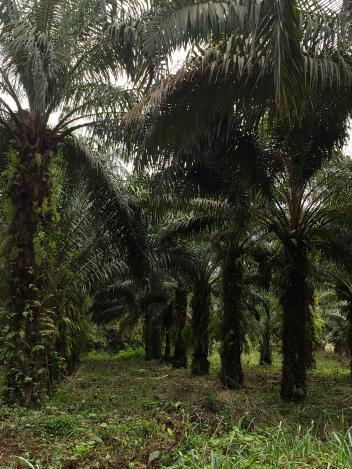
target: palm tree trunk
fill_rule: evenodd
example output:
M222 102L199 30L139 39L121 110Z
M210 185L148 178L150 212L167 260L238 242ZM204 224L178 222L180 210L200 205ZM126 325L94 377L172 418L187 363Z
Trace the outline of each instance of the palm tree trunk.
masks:
M151 308L147 308L145 315L145 329L144 333L145 339L145 360L160 360L162 355L161 327L161 323L160 319Z
M164 359L166 362L170 362L171 358L171 331L173 323L173 303L169 303L171 304L165 309L164 314L165 339Z
M272 363L272 357L270 339L267 337L265 337L260 345L260 366L264 366L271 365Z
M223 315L221 332L222 336L221 365L220 379L225 386L231 389L239 388L243 386L243 372L241 362L242 345L241 320L242 294L242 279L243 275L241 262L235 249L230 248L225 262L223 268L222 285L223 283Z
M283 330L282 334L283 348L283 363L281 385L281 397L286 401L300 401L304 399L306 395L306 372L312 355L311 320L311 307L313 303L313 290L310 286L308 277L309 273L309 262L306 248L303 243L297 242L297 247L290 246L286 251L288 258L288 272L282 289L281 302L283 310Z
M49 391L56 372L54 344L55 338L55 319L53 309L50 305L50 291L48 283L48 268L53 247L48 238L54 227L54 209L52 199L52 183L49 165L49 155L40 155L33 151L20 154L13 152L10 156L10 167L3 176L7 179L7 203L5 213L8 230L4 251L6 276L8 281L9 302L10 306L8 316L9 338L7 368L5 383L5 398L8 403L19 403L31 408L37 407L45 394Z
M187 350L186 343L184 337L184 329L186 324L187 312L187 291L179 287L178 287L175 292L174 312L176 332L175 333L175 344L173 360L173 366L176 368L187 368Z
M150 312L148 308L145 312L144 319L144 342L145 356L145 360L148 361L153 359L152 337L152 320Z
M195 286L192 301L192 327L193 345L192 368L192 373L199 375L208 375L210 364L208 358L209 342L208 331L210 312L210 285L204 280L198 282Z
M265 322L261 338L260 347L260 366L272 365L272 359L271 338L270 315L270 310L266 308L265 313Z

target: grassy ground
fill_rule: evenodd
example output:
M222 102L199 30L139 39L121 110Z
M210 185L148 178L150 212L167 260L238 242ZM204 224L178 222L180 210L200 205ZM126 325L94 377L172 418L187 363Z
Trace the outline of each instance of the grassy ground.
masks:
M279 399L279 356L272 367L264 369L256 365L258 358L255 354L243 357L246 370L246 388L240 391L232 392L221 388L216 377L218 358L214 355L212 376L208 378L194 378L187 371L175 370L164 364L144 362L139 351L131 353L122 353L117 356L89 355L84 361L80 370L59 388L40 411L28 411L20 408L12 409L0 404L0 468L33 467L42 469L171 467L176 468L323 468L352 468L352 436L348 430L352 425L352 394L347 363L337 360L332 354L318 354L318 370L311 372L309 383L310 392L307 401L303 405L283 404ZM31 466L19 457L31 462Z

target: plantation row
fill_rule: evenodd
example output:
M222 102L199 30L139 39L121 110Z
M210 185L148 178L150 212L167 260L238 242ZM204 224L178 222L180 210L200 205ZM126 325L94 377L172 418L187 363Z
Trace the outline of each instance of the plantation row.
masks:
M178 0L150 2L102 0L0 0L0 117L1 209L0 356L5 372L3 396L5 403L37 408L63 378L77 369L81 356L100 329L113 335L113 347L122 347L123 342L141 341L141 327L146 360L166 358L175 367L190 367L194 375L208 375L210 348L220 347L220 383L229 390L244 387L241 357L244 349L259 348L261 365L271 364L272 347L282 352L281 398L288 402L305 400L307 370L315 367L314 351L327 345L343 356L352 353L352 162L344 153L352 104L351 8L348 1L259 0ZM184 55L184 62L172 74L170 68L177 55Z

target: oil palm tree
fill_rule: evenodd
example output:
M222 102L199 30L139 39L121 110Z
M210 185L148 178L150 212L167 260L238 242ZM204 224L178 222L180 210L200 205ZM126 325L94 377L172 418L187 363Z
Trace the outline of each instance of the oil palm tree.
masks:
M98 294L112 285L117 279L121 281L133 276L138 280L138 276L133 269L133 264L129 245L125 241L123 232L125 227L124 222L120 226L111 217L106 220L108 212L97 217L96 191L89 190L89 182L83 178L73 181L73 175L71 171L70 178L66 175L60 191L58 202L60 217L54 237L56 244L54 262L50 270L50 276L53 290L56 294L53 298L56 314L57 344L56 349L60 357L64 359L64 365L70 373L79 365L80 356L86 340L88 323ZM116 215L119 211L116 194L111 200L116 204ZM107 208L102 205L102 200L99 196L101 212ZM116 183L122 186L125 182L116 178ZM138 220L134 219L135 226L138 230Z
M244 340L243 315L246 308L247 293L244 278L246 267L246 263L250 256L251 246L257 236L255 230L251 233L250 226L246 225L246 230L238 221L239 211L227 202L214 199L199 199L187 204L193 206L192 213L184 215L177 229L179 236L188 237L199 243L207 239L209 244L208 250L212 255L212 260L205 258L207 268L197 269L204 274L194 285L197 296L193 295L193 318L198 318L199 314L195 310L194 299L200 297L202 290L204 297L203 302L205 303L210 294L210 288L214 283L221 284L221 293L222 311L220 317L220 326L219 337L221 344L220 352L221 364L220 378L223 385L231 389L243 387L243 373L241 359ZM193 336L199 334L199 324L194 319ZM205 324L209 319L209 313L205 316L199 321ZM196 254L196 259L203 259L204 255ZM202 311L208 311L208 306L204 305ZM202 277L208 281L201 281ZM198 261L196 265L202 266ZM208 276L204 275L209 270ZM208 282L209 286L205 287Z
M131 103L131 93L113 84L119 73L131 67L117 38L116 42L109 26L126 13L100 1L9 1L0 2L0 35L2 63L0 73L0 118L1 152L3 164L3 207L7 228L6 239L2 248L8 282L8 320L13 344L7 359L6 392L8 402L20 402L32 407L37 406L47 389L48 367L53 349L53 337L46 319L51 315L49 270L53 259L53 248L49 234L56 229L58 214L56 203L54 172L55 159L66 160L68 165L83 165L92 183L96 174L104 182L104 172L99 169L100 161L75 137L75 131L86 129L106 137L118 136L117 123L121 114ZM128 206L119 206L128 215ZM110 195L114 192L110 185Z
M77 367L86 342L89 323L90 310L97 291L112 282L111 278L120 277L123 272L128 272L128 255L125 248L123 232L126 225L120 224L120 236L116 235L118 213L117 207L115 219L108 219L114 229L110 232L102 221L108 218L109 208L98 192L100 214L97 213L96 194L90 187L89 180L82 179L82 170L78 174L57 161L55 167L57 176L55 179L58 217L55 231L50 234L49 241L52 248L52 258L46 273L50 281L46 294L49 298L48 303L51 307L46 312L46 316L41 318L43 331L52 340L50 356L48 352L46 392L50 392L58 379L66 373L71 372ZM11 324L8 319L8 302L7 281L2 284L1 294L2 304L2 315L7 333L5 342L6 346L5 363L14 351L11 336ZM104 194L107 199L112 198L118 208L118 197L114 185L119 183L117 178L111 188L110 195L106 184ZM127 203L127 199L121 193L120 201L122 205ZM104 181L108 182L108 174L104 174ZM9 393L13 390L6 388L4 392ZM6 270L1 275L6 279Z
M312 355L311 329L312 325L311 309L314 303L314 289L312 283L312 251L327 225L334 220L341 219L350 205L342 195L348 193L349 180L345 166L348 162L329 167L325 170L321 168L324 163L333 157L335 147L343 137L343 126L339 121L336 126L329 119L328 112L324 116L318 117L318 122L311 118L304 122L304 127L291 126L289 131L279 132L273 136L270 144L273 157L280 161L281 168L278 172L271 196L265 201L262 219L271 233L275 235L280 242L284 251L286 267L282 276L281 289L281 304L283 311L283 363L281 387L281 395L283 399L297 401L304 399L306 392L306 370Z
M201 199L182 198L174 190L165 195L164 184L168 184L168 178L164 178L161 185L160 174L152 177L151 207L154 213L165 213L162 219L159 241L169 254L165 265L169 264L175 282L174 301L174 308L176 332L174 356L174 366L186 366L187 358L185 339L183 335L187 312L187 292L191 293L191 299L190 303L192 314L191 324L192 334L192 355L191 368L193 373L197 375L205 375L209 373L210 362L208 356L210 346L209 339L209 323L211 312L211 296L216 278L216 272L219 266L218 256L207 235L201 235L208 231L206 227L210 222L210 217L199 209L204 205ZM190 217L186 214L192 209L198 213ZM209 208L214 202L210 201L204 204ZM161 193L155 190L155 184L161 189Z

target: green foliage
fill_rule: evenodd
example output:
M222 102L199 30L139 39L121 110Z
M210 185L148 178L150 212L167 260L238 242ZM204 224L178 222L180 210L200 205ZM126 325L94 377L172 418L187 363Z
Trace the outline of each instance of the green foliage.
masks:
M119 353L113 354L110 352L92 351L88 352L86 356L88 360L98 361L102 361L108 359L112 359L116 360L134 358L142 358L144 355L144 350L142 346L138 348L127 348L118 352Z
M68 415L58 415L60 416L55 416L51 418L47 418L41 423L41 427L43 431L52 435L62 437L67 437L73 433L76 429L76 425L75 421L73 417Z
M131 114L131 122L144 120L148 123L156 116L149 132L143 132L143 144L146 139L150 149L156 152L169 151L170 142L184 148L191 146L215 124L219 130L230 109L236 107L239 113L245 112L246 126L257 127L262 116L265 125L288 115L290 122L295 122L295 114L302 116L324 89L332 92L335 97L343 88L343 83L349 82L351 73L349 64L341 57L349 41L345 27L346 13L344 8L332 9L337 2L329 1L330 8L322 8L318 0L275 3L268 0L260 3L250 0L246 2L200 2L188 0L183 2L174 1L157 4L155 15L150 15L146 28L147 37L141 50L149 60L164 63L162 59L177 48L190 44L194 45L186 63L172 76L168 76L151 90ZM338 112L342 110L344 97Z
M163 467L185 468L262 467L272 468L303 467L314 469L318 467L351 467L350 440L351 410L349 406L350 387L346 360L340 363L334 354L318 354L317 361L318 369L311 372L312 391L304 405L277 403L280 356L274 353L274 364L262 370L258 365L258 354L245 355L243 362L246 372L246 388L232 393L218 386L214 374L208 378L193 378L184 370L176 370L165 364L143 362L142 349L113 355L91 353L85 358L79 371L60 387L38 412L18 407L10 408L0 404L0 466L8 467L16 463L16 455L24 458L38 469L60 469L70 464L78 466L114 465L118 463L135 467L146 464L151 456L158 454L157 462ZM212 358L213 368L218 359L215 352ZM171 420L173 427L171 433L166 430Z
M316 290L314 293L314 302L312 308L313 332L312 330L313 336L312 335L313 342L313 346L316 347L324 343L325 322L320 309L319 304L319 300L318 293Z
M278 427L257 433L247 432L236 426L225 438L212 437L202 449L193 449L187 452L180 452L179 460L170 467L175 468L192 468L196 469L200 467L209 469L246 468L283 468L281 469L300 467L343 467L347 469L352 467L350 446L351 442L351 430L339 433L334 432L327 441L321 442L311 427L304 431L300 426L294 434L287 434L280 423Z

